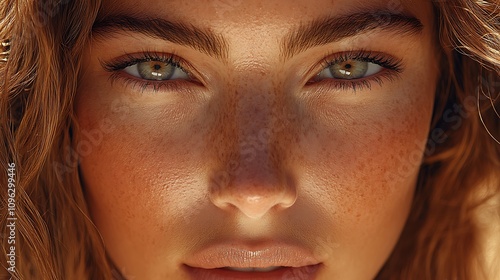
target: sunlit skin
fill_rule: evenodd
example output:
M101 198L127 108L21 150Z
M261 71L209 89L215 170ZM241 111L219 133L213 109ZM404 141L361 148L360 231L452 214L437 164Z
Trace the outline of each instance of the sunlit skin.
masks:
M80 132L74 148L81 154L79 171L93 221L102 235L107 251L119 270L130 279L189 279L182 266L194 252L215 241L230 239L254 241L267 240L285 240L309 248L323 265L317 279L372 279L386 261L399 238L410 209L424 144L429 130L439 65L435 49L433 13L430 1L389 1L314 0L275 1L263 0L227 1L218 0L196 1L124 0L115 4L104 0L103 15L130 15L181 22L211 31L225 40L228 52L218 57L189 46L181 45L143 34L124 31L100 37L90 43L84 55L75 108ZM423 26L421 32L405 33L378 28L337 41L302 49L288 56L281 54L281 39L301 23L370 10L381 10L407 14L419 19ZM313 78L325 68L321 63L332 55L360 50L381 54L401 63L401 72L382 72L363 78L371 87L331 86L345 82L328 78L319 81ZM192 78L158 82L144 86L142 80L122 71L113 76L102 65L130 53L139 58L144 51L167 55L173 53L189 65L182 65ZM380 82L373 80L379 74Z

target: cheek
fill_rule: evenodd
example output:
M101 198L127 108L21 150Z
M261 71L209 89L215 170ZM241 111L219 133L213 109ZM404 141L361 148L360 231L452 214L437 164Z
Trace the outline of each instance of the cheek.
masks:
M422 147L426 137L427 119L410 114L415 112L407 112L395 110L397 118L366 115L369 119L364 119L362 123L355 122L340 128L322 130L330 132L321 134L311 141L307 141L309 148L305 148L307 162L305 166L313 176L309 179L317 182L325 188L316 188L322 195L326 194L333 205L349 212L356 212L354 216L367 218L371 214L380 215L372 212L375 208L386 207L400 203L399 196L405 196L412 190L415 177L418 172L422 156Z
M340 246L336 251L345 253L339 261L335 261L335 266L350 266L349 262L372 264L375 271L389 255L399 236L407 217L411 205L417 177L429 128L433 102L433 88L430 83L428 88L416 90L415 86L401 92L390 91L398 94L389 98L385 95L379 95L384 101L378 101L376 92L364 102L353 104L332 105L323 100L313 105L321 109L314 111L319 113L310 116L311 120L310 133L303 138L301 145L298 149L302 154L300 158L304 160L301 182L329 216L331 223L331 234Z
M168 248L175 238L184 234L174 228L186 222L183 207L204 194L193 187L202 185L201 164L206 149L201 139L206 137L204 128L199 125L199 118L204 117L193 112L189 117L175 112L156 109L145 110L133 107L129 101L118 106L99 106L87 99L79 102L76 109L80 128L80 136L74 149L81 143L90 142L90 130L99 141L94 142L91 152L80 157L80 173L83 181L92 218L106 241L109 253L118 264L130 264L136 261L133 256L140 256L137 251L153 252L155 247ZM104 120L112 129L108 132L100 131L99 124ZM189 126L178 126L175 119L193 124ZM146 243L144 237L151 241ZM161 254L170 253L166 251Z
M376 220L382 217L380 210L402 207L404 211L410 202L407 195L413 191L415 175L417 175L422 157L422 142L425 138L428 122L413 111L405 111L397 109L395 110L373 115L368 114L363 122L350 125L348 129L338 136L340 145L333 144L336 148L335 152L327 153L330 166L338 166L332 169L341 174L337 180L339 187L333 201L338 201L342 208L354 212L355 216L366 219ZM331 139L335 139L332 135Z

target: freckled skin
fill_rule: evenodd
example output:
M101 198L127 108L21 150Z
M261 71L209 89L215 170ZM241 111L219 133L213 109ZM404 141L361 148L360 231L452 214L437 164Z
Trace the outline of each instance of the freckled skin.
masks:
M299 22L306 22L322 16L348 13L358 7L378 5L384 9L384 1L315 1L313 6L306 0L287 1L286 5L279 1L204 1L202 6L195 1L125 1L114 7L105 0L104 10L133 11L208 28L225 37L229 46L228 61L222 61L189 48L138 35L118 37L90 46L85 54L82 75L75 105L80 131L98 131L100 121L107 120L113 127L89 153L81 157L80 171L92 218L102 235L110 256L124 275L132 279L188 279L180 267L194 253L212 242L227 239L263 240L273 238L301 244L313 251L324 265L317 279L372 279L387 259L398 239L409 212L422 152L419 148L425 142L429 128L438 71L432 38L433 26L431 4L405 1L404 6L423 22L424 30L420 36L398 40L390 33L378 32L363 38L353 38L307 50L285 61L280 60L278 39ZM150 48L157 52L174 53L190 63L200 73L203 86L185 86L189 90L179 91L142 92L117 80L112 85L99 63L127 53L137 53ZM345 51L353 48L383 52L402 59L403 71L395 78L354 92L349 89L328 91L320 86L306 87L302 81L313 77L312 68L328 54ZM75 143L89 140L82 136Z

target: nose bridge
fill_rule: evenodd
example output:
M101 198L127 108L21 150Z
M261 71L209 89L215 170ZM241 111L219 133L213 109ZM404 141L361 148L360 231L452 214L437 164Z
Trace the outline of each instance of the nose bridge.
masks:
M239 87L238 92L235 96L237 105L235 115L237 119L237 129L239 144L242 145L248 142L252 142L259 141L258 136L263 131L271 130L277 116L276 106L278 105L276 98L277 93L273 91L272 84L270 81L263 80L263 81L246 84ZM268 152L269 146L267 145L263 146L262 143L258 143L261 151Z
M289 176L284 165L283 155L280 151L277 132L282 133L284 131L277 131L276 127L283 104L280 89L274 85L272 79L264 73L254 72L246 72L246 76L240 76L234 83L235 87L229 94L233 108L226 108L233 116L234 123L231 137L234 141L232 145L225 146L229 156L225 159L230 162L222 165L226 167L224 184L216 184L210 193L212 202L217 206L223 209L236 208L248 217L257 218L262 216L273 208L290 207L295 201L295 191L291 185Z
M276 136L273 132L273 128L279 115L280 98L282 95L279 88L274 84L271 70L264 65L260 65L256 63L246 62L240 67L236 67L235 76L235 94L230 97L234 99L235 109L234 113L237 143L237 150L235 155L240 164L241 169L247 170L249 172L270 173L278 171L272 169L279 169L279 160L280 156L277 152L276 141Z
M246 83L238 88L238 93L235 97L237 100L237 106L235 114L237 121L236 130L238 142L238 150L235 154L239 164L239 176L235 176L234 180L236 185L245 185L244 181L253 182L256 188L260 186L264 188L273 181L272 185L277 184L278 177L280 177L280 157L276 144L276 136L273 132L273 128L277 114L276 106L278 105L276 99L277 92L273 92L272 82L264 79L258 83Z

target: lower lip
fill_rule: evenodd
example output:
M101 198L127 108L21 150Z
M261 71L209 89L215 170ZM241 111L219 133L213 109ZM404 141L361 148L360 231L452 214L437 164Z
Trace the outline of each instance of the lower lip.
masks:
M301 267L296 267L282 268L268 272L245 272L233 271L225 269L204 269L187 266L188 272L193 280L243 280L247 279L256 280L274 280L278 279L297 280L312 280L316 278L317 271L320 267L320 263L316 265L313 265Z

